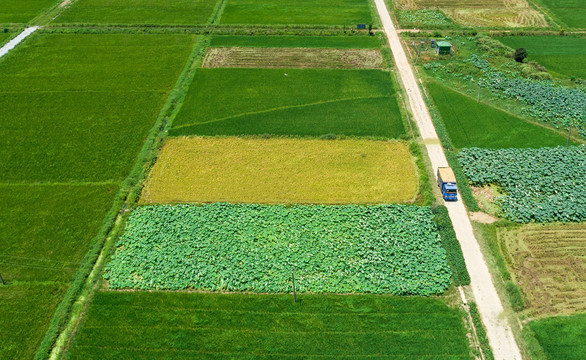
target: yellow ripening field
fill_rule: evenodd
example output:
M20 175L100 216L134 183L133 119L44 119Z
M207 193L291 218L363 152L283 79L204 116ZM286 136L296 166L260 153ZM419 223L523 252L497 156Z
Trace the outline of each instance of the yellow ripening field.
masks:
M418 176L414 161L406 143L397 141L292 139L282 138L265 139L180 137L167 140L146 182L140 203L219 202L284 204L296 203L344 204L349 203L402 203L414 201L418 191Z

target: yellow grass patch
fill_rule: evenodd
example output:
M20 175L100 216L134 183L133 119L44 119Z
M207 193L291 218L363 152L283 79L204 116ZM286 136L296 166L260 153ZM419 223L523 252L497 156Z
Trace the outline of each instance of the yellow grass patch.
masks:
M333 204L356 203L392 203L413 201L418 191L418 177L414 163L406 143L394 141L282 139L205 138L184 137L169 139L162 149L147 181L141 199L142 203L207 202L278 203L316 203Z
M526 299L526 305L534 315L555 315L586 311L586 224L544 225L532 224L509 230L499 230L499 240L504 248L507 261L513 269L513 273Z

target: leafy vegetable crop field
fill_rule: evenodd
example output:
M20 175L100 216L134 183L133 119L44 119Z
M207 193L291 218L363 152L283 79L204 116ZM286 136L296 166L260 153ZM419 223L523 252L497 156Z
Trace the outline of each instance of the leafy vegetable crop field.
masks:
M528 61L535 61L544 66L550 71L566 75L571 77L586 78L586 44L586 38L582 37L566 36L562 37L558 36L507 36L498 38L504 44L514 49L521 48L525 48L528 52Z
M456 26L454 22L449 19L444 13L438 10L400 10L396 12L397 19L401 28L434 29L452 28Z
M389 138L397 138L406 133L395 92L391 73L378 70L293 69L198 69L180 112L174 120L170 135L259 135L266 134L296 136L321 136L329 134Z
M322 203L327 204L414 202L418 189L418 176L416 168L406 143L393 141L349 140L269 139L231 138L186 138L169 139L162 149L147 181L141 197L141 203L206 202L221 201L255 203Z
M544 5L558 22L562 22L562 25L573 28L586 28L586 18L583 16L586 11L586 3L582 0L538 0L537 2Z
M586 313L569 316L564 316L547 318L530 322L528 325L535 334L540 344L543 348L548 360L580 360L586 352L586 344L584 340L586 337Z
M396 205L361 206L357 205L333 206L234 205L223 203L205 205L168 205L140 207L133 212L118 243L118 249L103 274L112 289L167 289L174 290L191 289L215 291L249 291L265 293L287 292L291 290L291 271L295 271L296 285L298 292L331 293L372 293L402 295L426 295L442 293L449 285L451 275L431 211L428 207Z
M370 24L374 22L368 0L269 0L230 0L226 6L221 18L221 24L308 24L331 25L354 27L359 23Z
M0 11L0 24L17 23L27 23L61 0L2 0Z
M586 220L586 145L579 146L531 149L505 149L491 150L476 148L464 149L457 154L463 169L471 184L476 185L496 184L503 188L505 195L496 200L508 219L519 222L550 222L554 221L573 222L578 222Z
M516 148L554 146L566 144L566 138L546 128L526 121L501 110L496 109L485 103L478 103L477 100L453 90L434 81L430 81L426 85L446 127L453 145L457 148L473 147L492 148Z
M387 296L361 295L338 296L334 295L299 295L297 303L293 303L291 295L211 294L157 292L108 292L98 292L94 300L66 359L145 359L162 358L171 359L196 358L201 359L224 358L241 359L318 358L354 359L363 357L400 359L429 358L440 360L470 360L468 342L461 315L458 310L446 306L441 300L416 297L402 298Z
M278 36L272 36L224 35L212 36L210 47L258 47L291 48L329 48L344 49L351 48L374 49L381 47L381 42L379 38L371 36L288 36L284 35Z
M109 0L85 0L77 1L55 20L56 23L79 23L102 24L145 24L168 25L188 25L205 24L211 16L217 0L174 0L170 2L162 2L158 0L131 0L127 1Z
M584 285L584 274L586 269L582 259L586 258L586 223L578 224L556 224L550 225L532 224L511 228L500 228L498 232L498 238L508 263L524 295L526 308L534 315L561 315L579 312L586 312L586 289Z

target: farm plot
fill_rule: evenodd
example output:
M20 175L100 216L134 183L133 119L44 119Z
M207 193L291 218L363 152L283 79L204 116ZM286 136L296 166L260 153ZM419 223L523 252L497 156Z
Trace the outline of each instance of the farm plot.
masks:
M570 316L563 316L547 318L530 322L528 326L533 332L544 350L548 360L581 360L586 352L586 314L577 314Z
M492 148L521 148L530 147L535 148L539 147L565 145L566 141L565 137L555 133L551 130L535 124L530 123L522 119L483 103L478 103L477 100L453 90L434 81L430 81L426 85L440 113L453 145L457 148L473 147Z
M549 26L543 14L534 9L526 0L491 0L489 1L481 0L392 0L395 8L401 10L440 10L454 21L464 26L485 27L544 27Z
M395 92L392 76L389 72L373 70L299 69L199 69L196 74L180 112L174 120L170 135L261 135L265 134L295 136L321 136L329 134L389 138L397 138L406 133Z
M23 24L27 23L57 3L62 0L3 0L0 7L0 24L17 23Z
M186 357L207 359L218 358L250 359L323 357L340 359L373 358L432 358L440 360L470 360L468 344L461 314L437 299L358 295L341 296L329 295L302 295L294 305L290 295L236 295L154 292L98 292L73 344L66 359L83 359L158 358L177 359Z
M55 23L79 23L102 24L145 24L168 25L188 25L205 24L211 16L217 0L175 0L171 2L164 2L157 0L131 0L127 1L109 0L78 0L56 19Z
M431 211L428 207L397 205L362 206L354 205L338 206L310 205L296 206L216 203L207 205L166 205L142 207L134 211L118 244L118 248L105 270L104 278L108 280L109 287L117 289L148 289L177 290L192 289L210 291L248 291L264 293L288 292L291 285L291 269L295 270L297 290L301 292L322 293L375 293L399 295L426 295L442 293L449 286L451 275Z
M576 28L586 28L586 18L583 16L586 11L586 3L582 0L534 0L539 4L545 6L549 11L550 16L554 17L556 21L560 22L567 27Z
M34 36L2 59L0 78L0 124L5 132L0 144L0 173L3 181L100 181L109 180L118 181L126 177L149 130L153 125L167 93L173 86L194 44L194 37L182 35L83 35L42 34ZM169 53L163 57L157 56L160 52Z
M515 274L516 282L521 288L525 298L525 304L532 314L541 315L547 314L552 315L568 314L586 311L586 226L582 224L550 225L530 225L509 229L501 229L497 234L507 261Z
M351 27L358 23L373 24L373 19L369 0L286 0L230 0L226 6L221 18L221 24L262 24L270 25L281 24L286 25L301 24L334 25Z
M497 38L504 44L514 49L521 48L527 49L529 55L527 60L532 61L536 61L541 65L546 67L550 71L571 77L586 78L586 44L586 38L580 37L564 36L566 37L554 36L509 36Z
M418 191L418 176L407 144L400 142L360 140L257 139L225 138L176 138L167 140L146 183L140 203L207 202L221 201L255 203L389 203L413 201Z
M494 184L502 187L505 195L494 200L502 209L506 217L511 220L524 223L533 222L578 222L586 220L586 146L579 146L531 149L504 149L492 150L476 148L464 149L458 153L458 158L465 174L471 184L480 186Z
M250 47L283 48L327 48L344 49L348 48L367 49L377 49L381 47L381 42L379 38L371 36L270 36L249 36L227 35L212 36L210 47Z
M226 47L225 47L218 48L208 48L201 67L208 68L323 68L346 69L383 69L384 60L379 50L375 49L327 49L287 48Z

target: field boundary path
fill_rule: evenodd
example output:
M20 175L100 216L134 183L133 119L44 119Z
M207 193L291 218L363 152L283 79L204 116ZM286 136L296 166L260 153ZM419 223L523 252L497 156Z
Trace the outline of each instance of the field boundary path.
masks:
M18 35L1 48L0 49L0 58L7 54L10 50L14 49L17 45L34 32L40 28L37 26L32 26L34 27L29 27L24 30Z
M503 313L503 307L491 277L489 270L473 232L472 226L466 210L462 201L446 203L457 237L461 245L466 264L471 280L471 286L495 359L512 360L523 359L507 319ZM425 145L433 168L449 166L436 132L429 112L423 98L414 73L409 62L385 4L383 0L374 0L392 51L393 57L409 100L410 106L415 120Z

